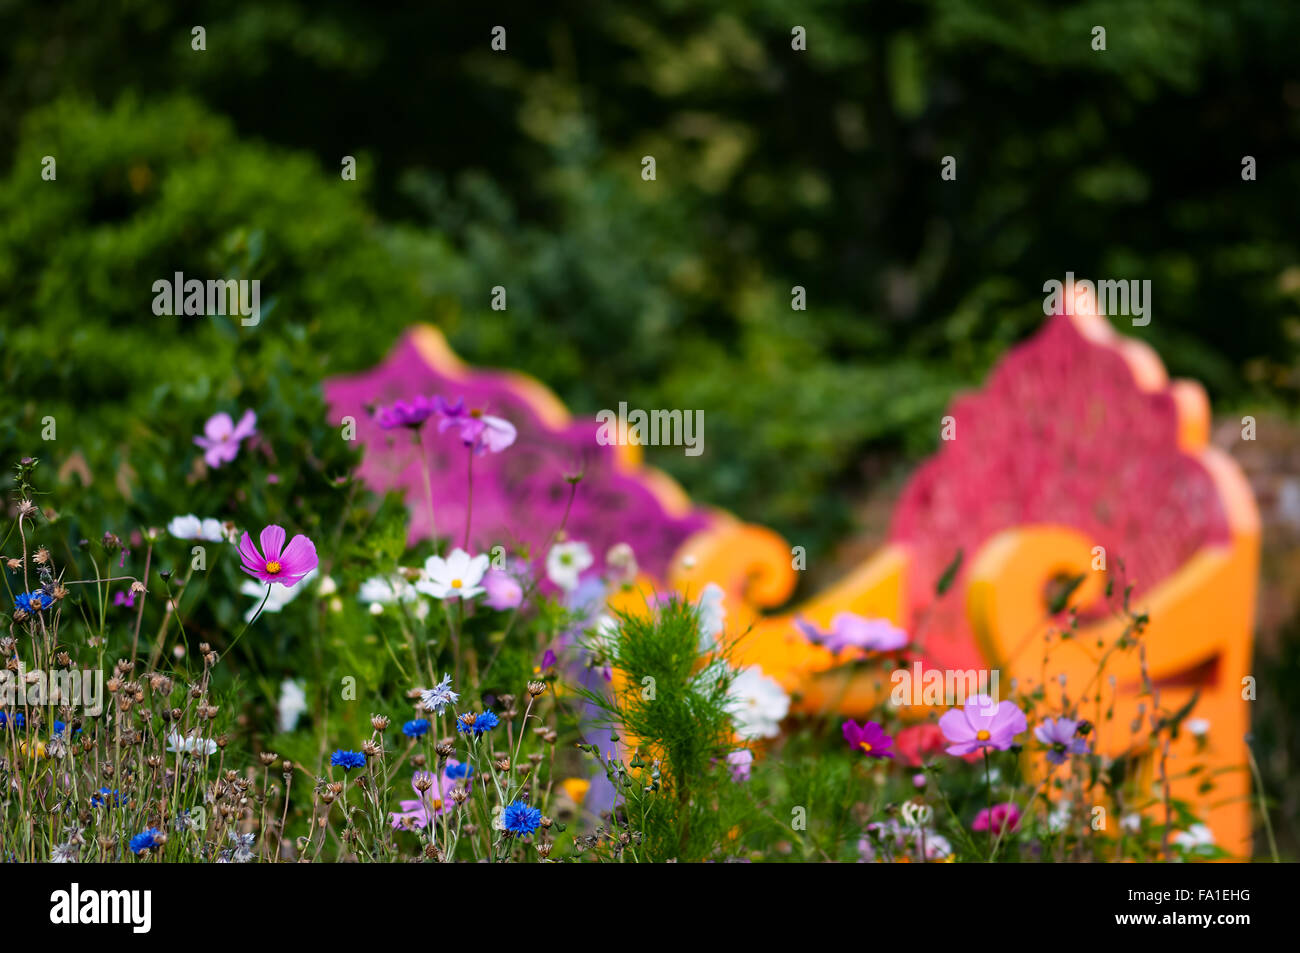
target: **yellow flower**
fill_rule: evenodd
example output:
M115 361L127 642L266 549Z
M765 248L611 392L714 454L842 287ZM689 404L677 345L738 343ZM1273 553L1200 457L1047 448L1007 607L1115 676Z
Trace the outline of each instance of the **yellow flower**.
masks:
M584 778L572 777L561 782L561 786L567 795L577 804L582 803L591 786L590 780Z
M46 748L44 742L38 741L35 746L35 758L44 758L46 755ZM28 752L28 743L25 741L20 744L20 753L25 756Z

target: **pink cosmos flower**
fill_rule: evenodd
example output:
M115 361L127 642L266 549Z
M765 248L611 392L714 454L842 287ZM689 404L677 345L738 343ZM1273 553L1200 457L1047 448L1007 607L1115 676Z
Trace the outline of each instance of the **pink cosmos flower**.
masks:
M454 428L466 447L471 448L477 456L488 452L499 453L511 446L517 438L517 430L513 424L503 418L482 414L479 410L467 411L462 397L454 404L450 404L439 396L434 398L433 408L439 420L438 429L440 434Z
M823 645L835 654L853 648L869 651L885 652L900 649L908 643L908 634L885 619L870 619L850 612L840 612L833 617L830 632L824 632L805 619L797 618L794 623L812 644Z
M1013 831L1017 829L1020 819L1020 813L1016 805L1011 802L1006 802L981 810L971 824L972 831L984 831L989 829L991 822L993 835L1001 835L1006 830Z
M301 534L297 535L285 546L286 531L281 527L273 524L265 527L260 533L261 553L253 543L248 533L244 532L239 546L243 571L265 583L279 583L287 587L295 585L318 566L317 552L313 542Z
M522 603L523 593L520 583L506 571L491 568L484 576L481 583L487 594L485 601L488 606L495 610L502 611L516 608Z
M893 743L893 739L885 733L881 725L870 720L859 726L852 720L847 720L841 728L845 740L851 748L862 750L867 756L875 758L894 757L894 752L889 750Z
M1014 736L1027 731L1027 721L1023 712L1010 701L1003 701L996 705L988 695L979 695L967 698L964 708L948 710L938 722L946 738L953 743L946 749L949 754L960 756L989 749L1006 750L1014 744Z
M205 435L194 437L194 443L204 449L204 460L209 467L217 468L234 460L238 453L241 441L255 434L256 415L251 409L245 411L238 424L235 424L229 414L223 412L215 414L207 420L204 427Z
M417 796L417 800L400 800L401 812L390 812L391 824L394 829L424 828L438 815L450 808L448 800L455 783L451 776L451 770L461 764L454 759L449 759L444 770L445 776L441 777L436 773L428 771L420 771L415 773L412 780L412 787ZM422 794L416 784L422 778L427 779L432 785ZM445 799L441 789L444 785L447 789Z
M460 436L463 443L472 449L476 456L488 452L499 453L511 446L517 438L517 431L514 425L502 418L486 415L472 415L461 427Z

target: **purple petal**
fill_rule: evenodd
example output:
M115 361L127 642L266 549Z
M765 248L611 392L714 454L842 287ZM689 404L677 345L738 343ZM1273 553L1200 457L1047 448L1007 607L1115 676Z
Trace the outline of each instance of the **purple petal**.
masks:
M260 540L262 552L267 562L276 562L280 561L286 535L286 531L278 525L270 524L263 529L260 535Z

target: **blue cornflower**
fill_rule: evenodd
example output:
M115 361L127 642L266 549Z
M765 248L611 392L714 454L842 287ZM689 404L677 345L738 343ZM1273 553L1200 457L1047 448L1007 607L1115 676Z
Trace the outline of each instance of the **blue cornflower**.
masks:
M402 730L407 737L414 738L420 738L429 732L430 728L430 722L426 719L421 718L409 721L404 724Z
M539 809L528 806L525 802L517 800L506 807L503 813L504 830L517 836L526 836L535 832L541 823L542 815Z
M32 592L18 595L15 600L15 610L21 610L30 614L35 614L53 605L53 598L42 590Z
M451 764L449 762L445 769L445 776L449 779L454 780L472 778L474 771L471 765L463 763Z
M332 755L330 760L330 764L336 766L340 766L346 771L356 768L364 767L366 762L365 756L360 752L340 750L335 751Z
M116 789L111 790L106 787L101 787L100 791L91 795L90 802L91 806L97 808L103 806L110 800L120 805L125 800L124 796L120 795Z
M476 735L480 735L496 727L499 723L498 717L492 711L485 711L474 720L473 729Z
M162 837L162 833L159 829L151 827L131 838L129 845L132 852L138 855L145 851L158 846L160 837Z
M13 719L13 725L15 729L22 729L25 724L25 715L20 712L16 712L11 716L2 711L0 711L0 728L5 727L9 722L10 717Z

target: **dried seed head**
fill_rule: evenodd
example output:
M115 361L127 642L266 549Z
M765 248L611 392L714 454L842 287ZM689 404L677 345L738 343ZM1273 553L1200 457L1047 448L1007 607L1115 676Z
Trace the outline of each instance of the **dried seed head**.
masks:
M534 698L538 697L546 692L547 688L547 684L543 681L534 680L529 682L527 686L527 691L530 696Z
M269 767L277 760L278 756L275 752L264 751L259 754L259 759L264 766Z
M423 793L429 790L433 785L433 779L426 775L421 775L414 780L413 785L418 792Z
M449 739L444 739L439 741L435 748L436 753L442 758L446 759L455 753L455 743Z
M510 759L504 756L497 759L495 762L497 769L504 772L510 770Z
M50 554L47 548L43 546L38 548L32 558L34 563L39 566L47 565L50 561Z
M371 714L371 722L372 726L375 731L383 732L388 728L390 721L389 716L378 714Z
M146 592L146 589L143 583L139 581L135 581L131 584L130 589L131 593L138 595Z

